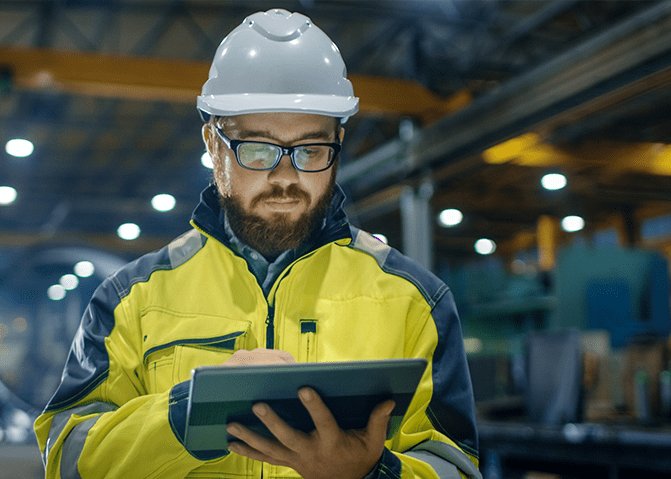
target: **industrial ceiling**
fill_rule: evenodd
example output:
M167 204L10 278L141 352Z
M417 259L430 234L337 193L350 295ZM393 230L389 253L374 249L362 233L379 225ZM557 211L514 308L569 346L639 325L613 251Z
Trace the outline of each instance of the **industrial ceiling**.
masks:
M450 207L463 211L464 221L454 229L432 225L436 261L472 257L474 241L484 236L495 240L502 255L535 245L540 217L559 218L573 213L585 218L587 232L618 224L628 243L640 242L638 225L648 217L670 213L671 183L671 1L341 0L264 1L126 0L0 0L0 144L14 138L28 138L36 145L33 154L21 159L0 151L0 186L10 186L18 192L15 202L0 206L0 249L49 244L76 243L119 251L131 257L160 247L188 228L190 214L212 173L199 161L204 151L195 103L218 42L248 14L274 7L305 13L331 37L340 48L362 110L348 122L338 178L349 197L348 210L352 222L372 232L386 234L392 246L404 250L400 206L404 191L426 192L433 214ZM540 179L547 172L560 172L568 178L567 187L552 193L541 188ZM178 202L172 211L156 212L149 201L158 193L172 194ZM116 236L119 224L136 222L143 232L137 240L125 241Z

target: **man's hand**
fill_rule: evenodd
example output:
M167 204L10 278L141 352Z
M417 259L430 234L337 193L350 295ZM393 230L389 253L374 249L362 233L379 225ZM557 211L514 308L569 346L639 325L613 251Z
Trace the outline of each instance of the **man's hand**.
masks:
M258 348L251 351L243 349L235 351L233 355L221 365L228 366L252 365L267 364L277 364L294 363L296 362L293 356L288 352L279 350L271 349Z
M253 406L253 411L277 439L269 439L254 433L240 424L232 423L227 426L228 432L242 441L230 443L228 447L232 452L254 459L276 465L286 466L296 470L304 479L360 479L370 472L383 454L389 418L395 404L392 400L381 403L372 411L366 429L344 431L340 429L334 417L314 390L306 387L299 390L299 398L308 411L317 429L308 434L290 427L265 404L259 402Z

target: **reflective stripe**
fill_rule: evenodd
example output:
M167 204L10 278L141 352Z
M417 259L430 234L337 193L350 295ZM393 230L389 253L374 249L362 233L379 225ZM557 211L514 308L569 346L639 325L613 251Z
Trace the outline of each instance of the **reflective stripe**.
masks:
M72 415L84 416L92 414L99 414L99 415L83 422L74 427L68 434L62 446L61 468L62 474L62 478L67 479L72 478L81 479L77 470L77 462L81 453L88 432L95 422L101 417L100 414L118 409L115 405L99 402L83 406L62 411L54 415L51 422L49 434L43 457L43 462L46 468L48 456L53 445L66 428L66 426Z
M440 479L461 479L462 477L458 469L455 465L440 458L432 453L424 451L418 451L416 452L410 451L405 453L405 455L410 456L423 462L431 466Z
M357 232L355 240L351 247L365 252L374 257L380 268L383 268L391 249L388 245L377 239L365 231L360 230L356 230Z
M367 253L374 257L381 269L387 273L404 278L412 283L420 292L432 309L449 289L438 277L416 262L380 241L367 232L351 227L354 240L350 247Z
M183 264L196 254L204 245L204 238L198 231L194 229L182 235L171 242L168 246L168 254L171 266L174 269Z
M95 423L101 416L97 416L80 423L71 430L63 444L62 451L60 469L62 479L82 479L78 471L77 463L83 449L88 432Z
M482 479L482 475L473 462L468 457L468 456L458 449L445 443L434 441L425 441L404 454L414 457L430 465L441 479L446 478L460 478L459 472L456 467L470 478L477 479Z
M60 435L64 429L66 424L70 417L71 413L70 414L69 410L63 412L55 414L52 419L50 427L49 434L44 451L42 458L44 466L46 467L49 454L52 446Z

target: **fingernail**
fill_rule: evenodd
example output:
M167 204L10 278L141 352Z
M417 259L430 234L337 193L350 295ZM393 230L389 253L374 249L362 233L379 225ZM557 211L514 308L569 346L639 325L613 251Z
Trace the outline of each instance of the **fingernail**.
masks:
M313 395L311 390L306 388L299 390L299 394L301 395L302 399L306 401L310 401L313 399Z
M265 405L263 404L255 404L253 407L253 411L259 416L265 416L267 413L267 409Z
M231 424L226 427L227 432L233 435L239 434L240 430L236 425L232 424Z

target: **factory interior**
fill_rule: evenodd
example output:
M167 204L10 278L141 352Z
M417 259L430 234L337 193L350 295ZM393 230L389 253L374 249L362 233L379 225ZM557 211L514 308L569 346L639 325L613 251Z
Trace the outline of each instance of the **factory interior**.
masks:
M338 45L361 107L348 121L336 178L346 195L348 220L427 267L449 286L457 303L475 396L480 447L480 469L485 479L542 479L671 477L671 330L669 272L671 238L671 0L0 0L0 405L0 479L45 477L32 425L58 385L70 345L91 295L102 280L133 259L162 247L190 228L189 220L203 190L212 180L212 165L203 144L196 100L221 39L248 15L275 7L306 14Z

